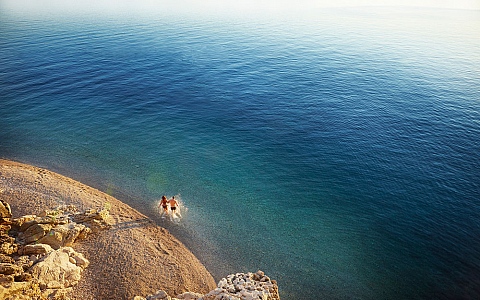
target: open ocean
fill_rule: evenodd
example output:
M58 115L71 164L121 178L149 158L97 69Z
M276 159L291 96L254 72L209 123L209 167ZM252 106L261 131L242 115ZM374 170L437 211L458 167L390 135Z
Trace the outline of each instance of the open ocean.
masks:
M279 283L282 299L480 299L480 11L368 8L323 9L306 15L176 14L160 11L103 13L19 10L0 3L0 157L44 167L90 185L112 195L147 214L182 240L218 279L231 273L262 270ZM159 219L154 206L162 195L179 195L185 208L179 225Z

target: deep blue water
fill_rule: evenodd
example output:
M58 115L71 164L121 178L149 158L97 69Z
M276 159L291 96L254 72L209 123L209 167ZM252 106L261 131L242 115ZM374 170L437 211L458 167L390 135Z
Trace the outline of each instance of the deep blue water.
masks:
M263 270L279 282L282 299L480 299L480 38L480 12L456 11L336 9L319 11L306 16L205 16L161 14L91 14L25 13L0 5L0 156L48 168L108 192L150 216L177 235L211 271L216 280L230 273ZM187 210L178 226L157 218L155 203L163 194L180 196Z

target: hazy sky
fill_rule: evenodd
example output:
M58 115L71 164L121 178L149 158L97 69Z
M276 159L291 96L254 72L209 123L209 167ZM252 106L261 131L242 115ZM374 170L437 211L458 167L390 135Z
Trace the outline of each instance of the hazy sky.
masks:
M235 4L247 7L249 6L253 7L257 6L264 7L289 7L304 6L327 7L350 6L405 6L428 7L448 8L465 9L480 9L480 0L315 0L242 0L231 1L227 0L208 0L200 2L208 2L214 5L227 5L235 3ZM148 2L156 2L152 0Z
M0 7L7 8L35 10L33 9L45 10L47 7L52 8L77 10L78 9L99 9L106 10L111 9L115 10L122 9L144 9L169 8L193 10L195 9L207 11L210 10L244 10L248 11L263 10L294 10L324 7L363 6L402 6L425 7L447 8L480 10L480 0L41 0L0 0Z

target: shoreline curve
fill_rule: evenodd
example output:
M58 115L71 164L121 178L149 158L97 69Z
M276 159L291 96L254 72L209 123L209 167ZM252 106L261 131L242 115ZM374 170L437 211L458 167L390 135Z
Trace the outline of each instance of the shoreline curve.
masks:
M74 289L70 299L131 299L135 296L152 294L161 289L173 296L188 291L206 293L216 287L214 279L205 267L186 246L165 229L146 216L135 209L115 198L96 189L54 172L41 168L9 160L0 159L0 196L11 205L14 217L29 214L38 214L46 209L53 209L61 205L74 205L80 210L109 206L113 224L112 229L92 235L84 241L76 243L75 249L84 254L91 262L89 267L85 269L82 279Z

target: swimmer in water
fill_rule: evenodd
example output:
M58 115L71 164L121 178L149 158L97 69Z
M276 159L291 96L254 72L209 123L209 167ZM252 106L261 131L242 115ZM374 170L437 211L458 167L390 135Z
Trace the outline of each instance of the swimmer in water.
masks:
M173 197L168 201L170 205L170 208L172 212L172 216L175 216L176 214L176 210L178 206L178 204L176 200L175 201L175 196L171 196Z
M163 213L162 211L161 215L168 215L168 212L167 199L165 195L163 195L161 200L158 206L158 207L160 211L160 205L163 209Z

